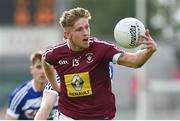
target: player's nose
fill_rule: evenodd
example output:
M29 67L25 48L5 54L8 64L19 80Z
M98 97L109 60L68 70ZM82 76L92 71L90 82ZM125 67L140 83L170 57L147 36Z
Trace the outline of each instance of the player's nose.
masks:
M87 29L83 29L83 35L86 36L89 34L89 30Z

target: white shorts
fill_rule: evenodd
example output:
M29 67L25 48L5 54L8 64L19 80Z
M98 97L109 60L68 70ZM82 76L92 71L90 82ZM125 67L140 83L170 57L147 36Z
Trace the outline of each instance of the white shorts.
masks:
M65 115L61 113L60 114L57 110L58 113L54 119L55 120L74 120L76 119L72 119L72 118ZM114 120L113 118L112 120Z
M58 113L57 119L56 117L55 120L75 120L73 119L72 118L65 115L61 113Z

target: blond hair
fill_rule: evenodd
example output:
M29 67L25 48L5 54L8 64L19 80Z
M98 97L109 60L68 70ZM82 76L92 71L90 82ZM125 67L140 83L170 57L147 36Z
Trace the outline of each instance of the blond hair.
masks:
M63 15L60 17L60 22L59 22L62 27L64 28L68 27L72 27L77 20L81 18L86 18L91 19L91 15L89 11L83 8L82 8L76 7L78 8L74 8L67 11L64 11Z
M33 52L30 57L31 64L34 65L37 60L41 61L42 60L42 56L44 52L45 51L39 50L34 52Z

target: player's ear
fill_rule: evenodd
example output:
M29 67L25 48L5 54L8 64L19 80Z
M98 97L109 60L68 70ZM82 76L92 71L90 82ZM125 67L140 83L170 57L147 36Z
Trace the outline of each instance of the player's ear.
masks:
M71 38L71 34L70 33L72 28L71 27L67 27L65 28L64 29L64 38L67 39Z
M66 31L64 31L64 38L67 39L68 37L68 32Z
M70 31L64 31L64 37L67 39L71 38L71 36Z
M32 73L33 69L32 65L31 64L29 68L31 75L33 72Z

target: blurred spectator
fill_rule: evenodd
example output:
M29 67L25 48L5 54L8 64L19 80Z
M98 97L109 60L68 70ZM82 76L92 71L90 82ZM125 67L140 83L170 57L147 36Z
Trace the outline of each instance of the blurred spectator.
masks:
M131 100L132 108L135 109L136 107L136 101L137 93L139 86L138 88L139 85L138 76L136 73L131 77L129 87L131 95Z
M175 65L175 67L172 71L171 73L172 79L178 80L179 78L180 80L180 50L178 47L175 51L176 67Z

